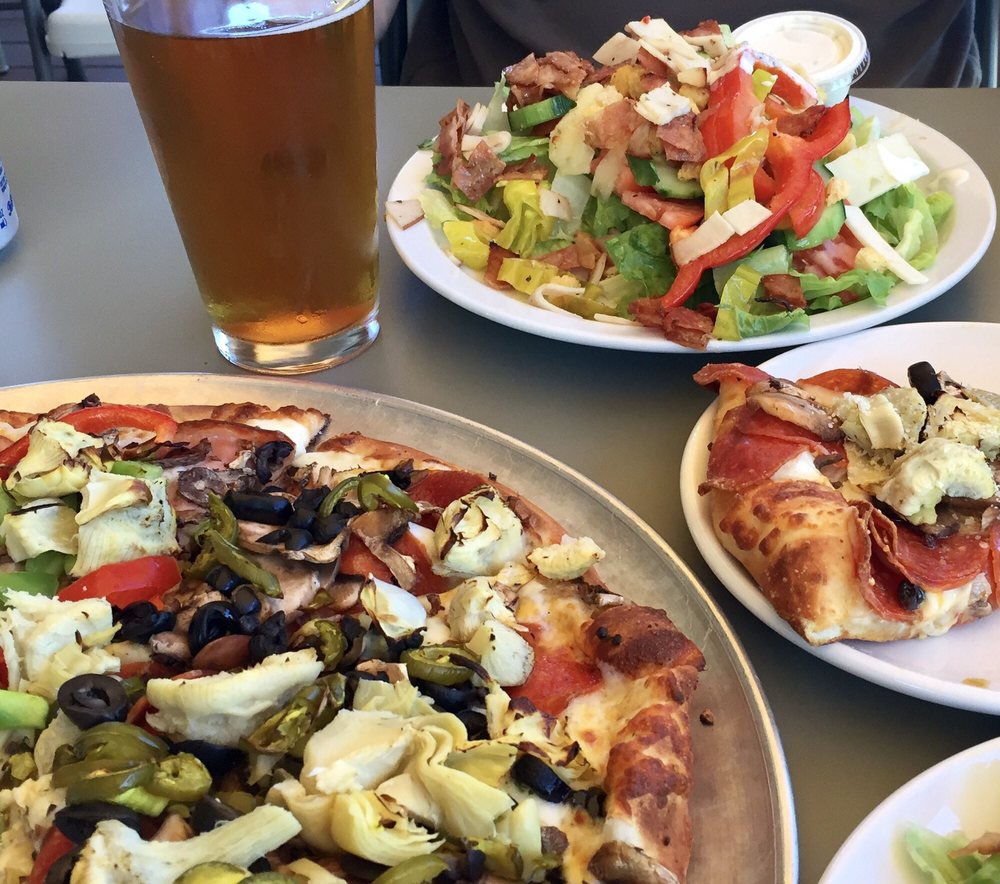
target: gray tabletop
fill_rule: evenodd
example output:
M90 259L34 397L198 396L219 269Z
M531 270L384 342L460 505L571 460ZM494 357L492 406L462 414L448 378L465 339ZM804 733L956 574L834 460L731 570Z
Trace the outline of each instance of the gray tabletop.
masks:
M828 666L774 634L735 602L702 562L685 525L678 496L678 467L688 432L711 398L689 381L705 357L630 353L559 343L501 327L451 304L411 276L383 234L381 260L382 335L373 348L351 363L313 376L316 380L392 394L451 411L509 433L573 466L615 494L653 526L695 570L730 618L763 682L784 744L795 795L803 882L816 881L841 843L872 808L915 774L962 749L1000 734L1000 722L993 717L949 709L893 693ZM182 371L239 373L217 353L127 84L11 83L0 86L0 148L22 221L18 239L0 254L0 385L119 373ZM998 188L1000 163L990 122L1000 111L1000 91L985 90L859 90L859 95L921 119L963 145ZM379 174L383 188L456 97L449 89L396 89L379 93ZM903 320L1000 319L993 281L1000 278L1000 246L994 244L977 268L950 293ZM746 354L755 363L775 353Z

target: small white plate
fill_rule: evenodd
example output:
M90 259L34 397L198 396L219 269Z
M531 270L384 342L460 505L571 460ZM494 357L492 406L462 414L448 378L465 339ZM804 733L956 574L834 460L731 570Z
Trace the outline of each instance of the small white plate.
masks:
M903 839L909 826L917 825L943 835L959 831L971 839L989 831L1000 832L1000 739L994 739L952 756L919 775L892 794L864 819L840 849L825 872L820 884L851 884L868 881L884 884L926 884L927 879L908 858Z
M749 351L788 346L832 338L883 323L926 304L955 285L975 267L991 241L996 223L995 199L986 176L966 152L942 134L915 119L867 101L852 98L852 105L867 115L878 116L884 133L903 132L937 178L936 187L950 191L957 203L935 263L925 272L930 281L921 285L899 284L890 295L886 307L879 307L869 299L812 317L809 329L780 332L739 341L710 341L707 352ZM391 240L404 263L427 285L463 308L504 325L551 339L613 349L678 353L692 352L648 328L613 324L553 313L534 306L517 294L494 289L481 282L474 273L455 265L435 238L429 224L423 220L404 230L390 221L387 225ZM423 188L423 181L431 169L431 152L418 150L402 168L388 192L388 200L414 199Z
M707 499L698 495L697 487L705 478L715 405L704 412L690 435L681 464L680 489L685 518L699 551L718 578L745 607L779 634L834 666L899 692L957 708L1000 715L1000 613L954 629L940 637L880 643L848 641L817 647L808 644L777 614L739 563L721 546L713 530ZM864 367L900 383L906 383L906 369L912 363L925 360L961 382L987 389L997 389L996 355L1000 350L1000 325L983 323L926 323L878 328L843 339L794 349L761 364L761 368L777 376L795 380L835 368ZM980 678L985 687L976 687L965 681Z

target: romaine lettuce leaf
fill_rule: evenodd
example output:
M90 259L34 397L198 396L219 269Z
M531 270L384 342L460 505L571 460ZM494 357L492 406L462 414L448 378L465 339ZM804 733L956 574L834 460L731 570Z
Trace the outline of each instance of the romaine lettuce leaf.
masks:
M656 223L644 223L606 241L606 248L621 275L628 279L640 282L646 295L658 295L666 291L675 278L676 270L670 255L668 241L668 231Z
M928 876L927 880L933 884L1000 884L1000 855L985 857L977 855L950 857L948 853L967 844L967 839L957 834L943 836L927 829L914 826L907 830L904 839L907 852L916 866Z
M789 273L790 260L788 249L782 244L757 250L738 260L713 269L713 280L717 293L721 296L724 287L738 267L747 267L755 271L760 275L781 274Z
M836 277L820 277L814 274L802 273L791 271L799 280L811 312L833 308L824 303L824 299L844 291L849 291L863 299L869 296L880 306L884 306L890 290L898 283L898 279L891 273L880 271L872 271L855 268ZM842 302L835 305L840 307Z
M506 163L513 163L526 159L531 156L535 156L539 159L547 162L549 143L548 137L514 136L509 146L498 154L499 158Z
M458 215L447 195L440 190L432 188L425 188L419 195L419 201L428 222L434 229L440 229L445 222L458 220Z
M616 195L613 194L607 198L591 197L584 211L582 224L583 229L595 236L605 236L612 232L624 232L634 227L647 224L649 220L624 205Z
M928 199L916 185L912 183L900 186L868 202L862 210L882 237L894 248L896 252L918 270L926 269L934 260L939 249L937 224ZM941 193L935 196L935 210L942 219L950 208L950 195Z
M713 336L721 340L739 340L771 333L790 327L808 327L809 320L804 310L796 309L791 311L783 310L777 305L756 300L762 273L744 264L736 268L724 286L720 298Z

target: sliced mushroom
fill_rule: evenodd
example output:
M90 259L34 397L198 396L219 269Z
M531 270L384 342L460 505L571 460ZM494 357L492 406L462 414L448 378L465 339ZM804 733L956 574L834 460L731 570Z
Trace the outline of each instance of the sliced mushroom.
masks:
M214 492L221 497L229 490L245 490L253 485L254 476L242 470L214 470L203 467L193 467L179 474L177 481L178 493L188 501L207 508L209 492Z
M621 841L611 841L602 845L588 865L588 870L600 880L612 884L679 884L680 879L673 873L636 848Z
M187 664L191 659L191 654L185 636L177 632L164 632L151 636L149 644L153 657L169 664Z
M791 383L777 379L769 379L753 385L747 390L747 404L781 420L788 422L814 433L823 441L833 441L839 439L842 435L839 424L833 416L808 398L804 392Z
M387 566L399 585L406 590L412 589L416 582L416 571L413 559L400 553L389 545L409 523L411 516L407 511L395 509L379 509L360 514L351 520L350 528L376 557Z

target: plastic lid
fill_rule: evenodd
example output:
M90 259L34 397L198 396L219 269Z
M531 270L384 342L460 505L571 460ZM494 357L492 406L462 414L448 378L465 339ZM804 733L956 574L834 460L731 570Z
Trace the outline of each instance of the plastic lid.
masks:
M752 20L735 29L732 33L736 39L803 71L826 93L826 104L834 104L843 99L852 83L857 81L867 70L870 60L866 39L861 30L850 21L828 13L803 10L784 13L775 13Z

